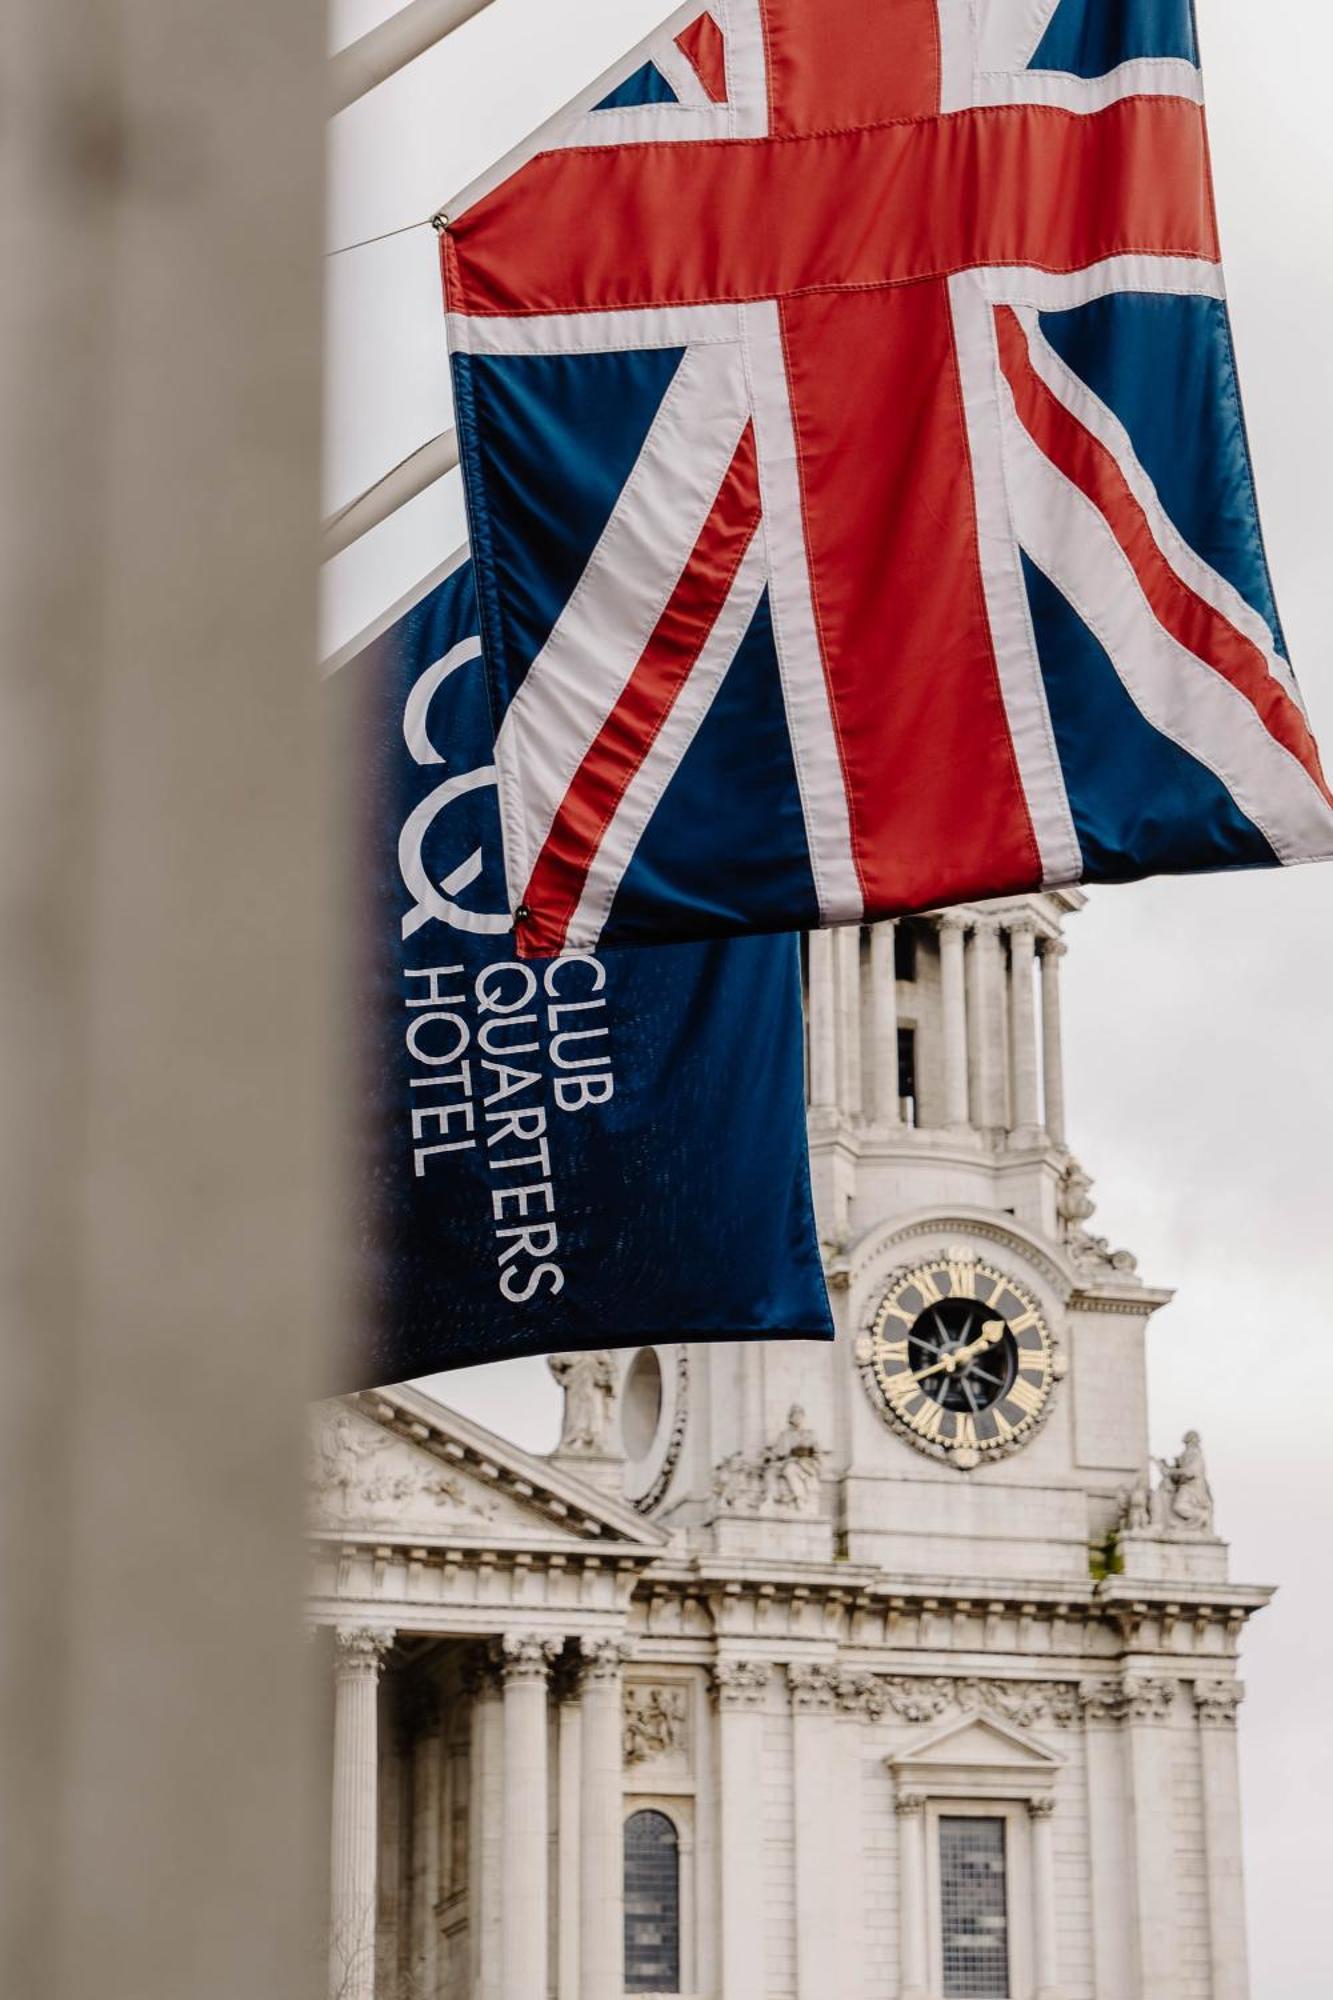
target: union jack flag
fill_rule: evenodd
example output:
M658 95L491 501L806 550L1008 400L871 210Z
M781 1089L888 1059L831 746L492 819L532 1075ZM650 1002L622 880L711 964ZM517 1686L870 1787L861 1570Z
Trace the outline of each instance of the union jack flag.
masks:
M524 952L857 921L1041 886L1298 861L1333 854L1333 806L1285 650L1259 528L1223 291L1191 0L712 0L694 4L455 206L440 237L458 417L494 711L508 883Z

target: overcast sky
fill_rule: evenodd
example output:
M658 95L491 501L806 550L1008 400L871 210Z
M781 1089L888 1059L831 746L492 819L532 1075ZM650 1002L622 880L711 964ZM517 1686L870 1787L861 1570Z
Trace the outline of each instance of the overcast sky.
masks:
M1071 929L1065 1009L1073 1143L1097 1183L1099 1228L1137 1253L1148 1281L1179 1287L1150 1337L1153 1449L1172 1452L1187 1425L1201 1429L1237 1579L1281 1584L1279 1600L1249 1628L1242 1737L1254 2000L1327 2000L1333 1653L1333 1450L1333 1182L1327 1155L1333 1125L1333 868L1099 890ZM1278 599L1316 732L1333 758L1333 125L1327 88L1333 21L1316 0L1198 0L1223 240L1245 400ZM484 15L334 124L331 161L330 246L419 222L671 11L669 0L498 0ZM451 420L433 235L427 227L331 259L327 506L341 505ZM325 596L326 651L352 635L460 542L462 501L449 478L332 565ZM534 1449L554 1442L558 1399L539 1360L438 1378L440 1394ZM391 0L332 0L335 44L394 12Z

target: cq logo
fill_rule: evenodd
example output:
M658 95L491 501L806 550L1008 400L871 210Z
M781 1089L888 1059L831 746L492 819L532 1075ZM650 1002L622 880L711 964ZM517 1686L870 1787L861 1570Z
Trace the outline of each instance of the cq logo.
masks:
M462 909L453 899L477 880L483 869L483 853L479 847L435 884L428 878L423 857L424 842L438 817L453 801L481 787L496 784L496 766L490 764L447 778L419 803L401 829L397 856L402 877L415 905L402 919L402 936L407 939L432 918L471 934L504 935L513 927L509 912L487 913ZM458 669L482 656L480 641L475 636L459 643L423 672L410 691L403 711L403 734L408 749L418 766L445 765L446 759L431 741L427 728L430 703L440 686Z

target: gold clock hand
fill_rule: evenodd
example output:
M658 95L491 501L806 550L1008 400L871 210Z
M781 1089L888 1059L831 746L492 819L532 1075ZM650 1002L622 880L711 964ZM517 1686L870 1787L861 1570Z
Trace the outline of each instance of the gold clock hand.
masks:
M1007 1324L1001 1318L984 1322L981 1335L971 1342L937 1357L931 1365L912 1374L909 1379L915 1384L939 1373L952 1374L961 1365L998 1343L1004 1336Z

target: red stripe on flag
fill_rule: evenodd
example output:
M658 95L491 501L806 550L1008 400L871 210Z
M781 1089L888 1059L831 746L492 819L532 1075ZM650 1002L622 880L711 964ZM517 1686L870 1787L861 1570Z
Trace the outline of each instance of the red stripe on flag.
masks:
M518 930L521 957L553 956L564 948L569 923L578 907L594 857L622 799L668 717L722 609L761 516L754 426L748 423L684 569L641 656L569 786L536 863L523 899L532 915Z
M1246 696L1275 740L1296 758L1332 805L1315 742L1299 708L1273 675L1260 648L1181 579L1159 547L1147 517L1112 453L1061 403L1034 369L1022 323L1009 306L995 310L1001 363L1023 425L1043 453L1102 514L1131 565L1153 614L1172 638Z
M1008 729L981 580L972 478L946 286L941 282L893 291L803 299L784 306L783 319L815 608L851 811L853 847L869 913L890 913L1040 884L1041 863Z
M762 0L768 61L772 131L784 135L816 132L908 116L930 117L940 109L940 70L938 0L884 0L874 6L863 0Z
M804 138L703 141L567 149L539 156L457 219L444 235L446 288L451 308L465 313L520 315L784 297L810 290L894 285L977 266L1016 264L1067 273L1116 254L1178 255L1218 261L1201 113L1192 102L1156 97L1127 99L1089 116L1043 106L1002 106Z
M722 33L712 15L706 11L675 37L675 43L694 69L707 96L713 103L725 103L728 98L724 43Z

